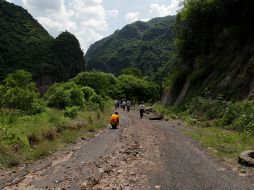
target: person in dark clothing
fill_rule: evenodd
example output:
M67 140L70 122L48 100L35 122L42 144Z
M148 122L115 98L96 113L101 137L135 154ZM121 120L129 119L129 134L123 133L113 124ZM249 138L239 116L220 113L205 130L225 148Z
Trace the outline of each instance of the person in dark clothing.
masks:
M139 105L140 115L141 120L142 119L145 111L145 106L143 102Z

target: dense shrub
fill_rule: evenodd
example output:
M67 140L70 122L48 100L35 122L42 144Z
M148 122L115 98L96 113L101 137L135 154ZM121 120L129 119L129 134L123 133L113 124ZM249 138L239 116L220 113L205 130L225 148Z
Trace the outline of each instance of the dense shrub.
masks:
M91 97L96 94L94 90L95 89L90 88L92 87L84 86L86 87L82 87L83 95L84 93L84 98L86 101L90 101Z
M229 102L214 100L205 99L201 97L197 97L193 98L189 106L188 111L191 114L201 115L205 116L209 119L217 119L222 117L225 110L229 104Z
M73 119L77 117L78 112L79 108L77 106L73 106L71 107L66 107L64 112L64 116L67 117L69 117Z
M73 80L76 84L81 86L84 87L88 86L95 90L96 93L104 97L107 96L113 97L112 96L115 91L114 89L119 85L119 80L112 74L100 72L82 72L84 73L79 73Z
M130 68L126 68L122 70L122 74L128 75L132 75L139 78L142 78L142 73L138 68L134 68L128 67Z
M39 99L39 95L38 93L34 82L32 82L32 78L31 73L27 72L23 70L19 70L14 73L7 76L4 81L4 86L0 86L1 90L1 102L2 107L22 110L24 113L29 114L36 114L44 111L45 110L45 106L43 102Z
M229 106L224 111L223 117L219 120L218 125L226 128L235 130L240 131L246 131L250 132L254 134L254 102L252 101L246 101L242 102L238 102L229 104Z
M62 108L74 106L83 107L85 102L84 95L83 91L81 86L74 84L76 83L70 82L66 82L68 83L60 83L56 84L49 88L49 89L45 97L49 106L51 107Z
M100 95L96 95L96 94L91 97L92 106L94 106L100 109L101 110L103 110L105 105L105 103L103 99Z
M141 101L153 101L158 100L159 96L159 86L152 82L146 81L148 80L138 78L132 75L122 75L118 77L121 83L120 90L122 94L125 99L133 99Z
M196 116L201 119L203 117L205 117L205 120L214 120L214 126L232 130L250 132L248 133L254 134L254 101L232 102L228 101L224 101L219 98L214 100L205 99L201 97L197 97L191 100L191 102L187 109L188 113Z

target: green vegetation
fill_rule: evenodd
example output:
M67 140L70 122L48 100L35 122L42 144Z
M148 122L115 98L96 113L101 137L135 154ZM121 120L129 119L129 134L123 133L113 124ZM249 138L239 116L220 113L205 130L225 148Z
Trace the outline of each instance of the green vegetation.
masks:
M135 68L126 68L122 70L122 74L127 75L132 75L136 77L142 78L142 73L139 69Z
M125 99L129 99L129 98L140 101L153 102L154 102L159 99L160 95L159 93L160 91L159 86L152 82L148 81L144 79L141 79L132 75L121 75L117 78L119 78L121 85L119 90L117 91L121 92L120 97L124 98Z
M237 1L227 0L223 1L217 0L185 0L183 10L177 15L176 24L176 36L175 40L176 53L183 60L174 65L176 69L172 74L169 69L170 75L168 81L170 84L169 91L173 93L171 99L176 100L182 91L184 86L189 83L186 93L182 94L184 98L189 99L196 96L203 96L208 92L209 97L214 98L221 94L228 100L242 100L251 95L253 86L253 76L254 72L253 57L254 51L252 47L254 43L253 28L253 23L254 13L251 1Z
M184 120L188 125L199 127L191 127L191 130L185 129L186 133L198 140L214 154L222 158L232 158L236 159L241 151L254 148L254 143L253 139L254 131L253 77L254 73L253 57L254 51L253 47L254 41L253 20L254 16L254 12L251 1L213 0L185 0L183 9L177 16L176 20L174 44L176 49L175 55L171 57L171 63L167 69L168 75L164 81L163 86L166 91L162 99L165 105L155 104L155 109L164 114L168 118ZM176 59L178 55L180 59Z
M131 75L123 75L116 77L113 75L100 72L83 72L66 82L56 83L50 87L43 97L40 97L37 89L32 79L32 74L23 70L19 70L8 75L0 85L1 100L0 105L0 167L10 167L18 165L21 162L28 162L50 154L67 143L74 143L78 137L87 137L91 132L95 132L97 128L105 127L112 107L111 98L130 98L138 100L156 101L159 96L159 87L153 83L142 78Z
M3 0L0 0L0 56L0 81L4 79L8 74L17 70L22 69L26 70L32 73L33 79L35 79L40 92L44 93L49 85L53 84L54 82L65 81L69 79L84 70L84 65L83 52L82 52L78 41L73 35L68 32L63 32L55 39L49 35L47 31L23 8L7 2Z
M254 102L247 100L240 102L224 101L223 96L219 96L213 100L200 97L196 97L187 103L181 106L175 107L163 106L159 104L155 104L154 108L165 115L166 117L174 119L180 119L185 121L188 125L197 126L199 127L195 128L192 127L192 130L187 130L187 134L190 135L201 142L201 144L209 148L213 154L222 158L237 158L240 152L247 149L253 149L254 147L253 134L254 136Z
M38 91L37 90L34 82L32 82L32 77L30 73L22 70L19 70L14 73L9 75L5 78L4 83L1 87L1 93L0 108L2 107L4 108L21 110L23 113L28 114L36 114L45 111L45 107L44 103L40 100Z
M112 103L109 100L106 104L103 112L87 110L85 109L77 112L77 108L66 108L66 111L54 109L48 109L44 112L36 115L24 115L20 116L18 112L7 110L1 110L0 115L0 167L11 167L23 162L29 162L52 153L58 149L64 147L65 144L74 143L78 137L87 138L93 135L89 132L93 132L100 128L105 127L106 124L111 112Z
M63 108L75 106L82 108L83 107L85 102L84 98L84 94L81 86L79 86L72 82L65 82L67 83L62 83L56 84L50 87L45 97L49 106L52 107L59 108Z
M132 71L128 76L126 74L116 77L112 74L108 73L99 72L84 72L79 74L74 78L70 81L74 81L76 84L86 88L86 86L90 87L94 89L96 93L102 96L102 98L109 97L115 99L127 99L129 98L141 101L141 100L151 102L157 101L159 98L160 87L154 83L149 81L144 78L140 76L134 76ZM92 100L98 102L100 97L92 96Z
M31 73L23 70L18 70L8 75L0 86L1 91L0 112L0 167L10 167L18 165L21 162L31 161L47 155L61 147L67 143L74 143L78 137L87 137L91 132L95 132L97 128L105 127L107 121L109 116L112 104L109 98L96 94L95 90L87 86L81 86L75 83L73 79L65 83L57 83L49 88L48 92L41 98L32 79ZM46 107L47 105L53 108Z
M142 75L138 71L140 70L144 76L148 76L150 81L155 81L160 84L162 83L164 78L169 73L161 71L163 68L171 64L171 57L174 51L173 44L173 33L175 21L175 16L167 16L169 17L156 18L146 22L139 21L126 26L122 29L117 31L112 35L97 42L89 48L85 56L87 70L99 70L105 72L110 72L117 75L122 74L132 74L138 77ZM127 68L132 68L130 69L124 70Z

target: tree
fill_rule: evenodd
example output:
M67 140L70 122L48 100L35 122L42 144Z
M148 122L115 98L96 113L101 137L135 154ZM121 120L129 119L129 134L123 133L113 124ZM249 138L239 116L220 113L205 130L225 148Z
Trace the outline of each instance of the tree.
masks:
M45 96L47 103L50 107L63 108L75 106L82 108L84 106L85 102L84 95L82 87L78 85L73 82L68 82L64 83L58 83L50 87L48 91Z
M112 74L100 72L81 72L83 73L79 73L73 80L75 83L83 87L88 86L94 89L96 93L105 97L105 96L109 96L112 97L115 92L116 92L119 85L119 80Z
M122 70L122 74L128 75L132 75L139 78L142 78L142 74L141 71L137 68L126 68Z
M63 66L64 70L62 74L62 80L66 80L73 77L78 73L84 70L84 62L83 53L80 47L79 41L77 39L74 35L66 31L64 32L63 32L56 38L53 46L53 50L57 58Z
M42 112L45 110L45 106L43 102L39 99L39 95L34 82L32 81L32 77L31 73L28 72L23 70L19 70L14 73L10 74L5 78L4 83L4 88L3 86L1 87L3 91L1 94L2 94L2 106L7 108L18 109L23 111L28 114L34 114Z

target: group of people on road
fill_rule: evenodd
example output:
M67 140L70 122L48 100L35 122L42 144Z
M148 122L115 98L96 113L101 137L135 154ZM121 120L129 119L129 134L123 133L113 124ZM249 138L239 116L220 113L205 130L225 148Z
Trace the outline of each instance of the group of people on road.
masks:
M126 110L128 113L130 110L131 106L135 106L135 101L133 100L134 101L126 100L128 101L124 100L115 100L115 109L122 108L124 112Z
M135 101L125 100L115 100L115 110L119 109L119 108L123 109L124 112L126 109L128 113L129 112L131 107L131 106L135 106ZM116 110L115 113L111 116L110 121L110 123L112 127L112 129L117 129L117 126L119 126L119 121L120 119L119 114ZM138 108L139 110L140 117L142 120L145 111L145 107L144 102L141 102L141 103Z

